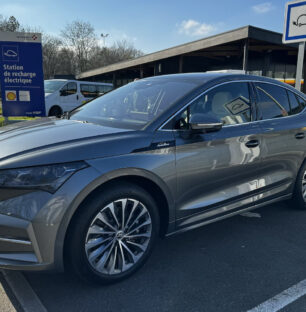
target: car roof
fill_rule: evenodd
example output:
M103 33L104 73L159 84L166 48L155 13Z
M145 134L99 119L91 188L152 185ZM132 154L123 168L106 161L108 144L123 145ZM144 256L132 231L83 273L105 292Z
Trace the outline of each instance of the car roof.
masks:
M211 72L209 73L185 73L175 74L156 76L148 78L144 78L144 79L156 80L160 79L161 80L170 80L179 82L180 81L188 81L193 82L199 85L213 85L229 81L235 81L239 80L244 81L251 81L266 82L281 86L290 89L294 92L298 93L304 97L306 95L302 93L296 89L289 85L275 79L267 77L244 74L224 73Z

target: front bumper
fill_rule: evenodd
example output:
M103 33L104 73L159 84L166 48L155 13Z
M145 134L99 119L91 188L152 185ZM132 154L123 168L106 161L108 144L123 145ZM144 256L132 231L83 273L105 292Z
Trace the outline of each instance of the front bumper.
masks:
M0 268L20 270L53 270L62 271L64 267L64 246L66 231L69 225L73 213L77 208L82 200L87 196L90 191L91 185L100 175L94 168L89 167L75 173L55 194L39 191L34 191L14 196L14 192L6 190L0 189Z
M43 270L53 266L48 263L43 263L34 233L32 225L30 221L20 219L12 216L0 215L0 267L5 268L23 270L29 269L34 270Z

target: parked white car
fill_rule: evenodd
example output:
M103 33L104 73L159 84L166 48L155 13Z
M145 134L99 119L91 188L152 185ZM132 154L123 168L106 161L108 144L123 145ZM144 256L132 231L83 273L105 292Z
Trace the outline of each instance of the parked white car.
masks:
M44 80L45 98L45 107L47 116L59 116L65 112L70 111L79 106L87 102L92 99L112 90L113 88L113 84L107 83L99 83L83 81L60 79L54 79L50 80Z

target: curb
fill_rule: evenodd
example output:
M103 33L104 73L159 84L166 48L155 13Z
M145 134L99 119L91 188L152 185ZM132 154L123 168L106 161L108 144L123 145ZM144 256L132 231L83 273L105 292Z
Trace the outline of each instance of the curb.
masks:
M1 270L0 272L2 273L6 281L20 305L25 312L47 312L47 310L42 303L22 273L17 271L13 271Z

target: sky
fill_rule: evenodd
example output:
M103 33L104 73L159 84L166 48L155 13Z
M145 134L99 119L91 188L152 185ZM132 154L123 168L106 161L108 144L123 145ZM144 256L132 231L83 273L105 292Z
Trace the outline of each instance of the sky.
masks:
M233 29L248 25L251 25L279 32L283 32L285 0L273 0L269 1L261 0L191 0L187 1L177 0L118 0L114 1L96 0L14 0L0 0L0 14L6 17L13 15L24 25L41 30L46 33L58 36L65 25L75 20L80 20L92 23L99 38L101 33L110 35L106 38L106 45L108 46L119 40L127 40L132 42L136 48L141 50L145 53L150 53ZM104 44L101 39L100 45Z

